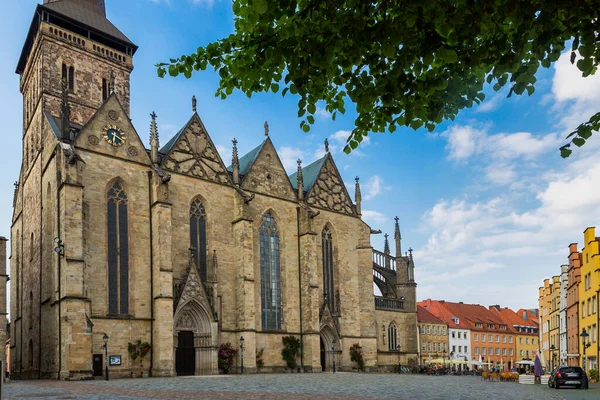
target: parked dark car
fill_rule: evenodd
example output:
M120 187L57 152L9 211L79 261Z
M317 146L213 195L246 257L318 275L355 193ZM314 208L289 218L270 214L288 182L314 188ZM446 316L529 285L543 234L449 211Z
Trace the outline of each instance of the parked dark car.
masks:
M566 366L562 366L554 369L549 378L548 382L548 386L557 389L564 386L573 386L586 389L588 384L587 380L587 376L584 372L581 367L576 366L570 367Z

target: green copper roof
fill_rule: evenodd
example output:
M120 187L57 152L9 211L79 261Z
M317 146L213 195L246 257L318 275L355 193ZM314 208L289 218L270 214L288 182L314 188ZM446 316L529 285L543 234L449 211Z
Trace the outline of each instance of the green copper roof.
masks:
M242 176L247 174L256 160L266 141L263 141L260 145L252 150L248 153L241 157L239 161L239 172ZM227 169L230 173L233 171L231 164Z
M314 184L321 170L323 165L328 157L328 153L324 157L310 164L302 169L304 190L306 192L310 190ZM289 178L294 189L296 190L298 189L297 178L297 172L289 176Z
M177 133L174 137L169 140L159 151L160 153L165 154L165 155L169 153L172 148L186 129L192 120L190 119Z

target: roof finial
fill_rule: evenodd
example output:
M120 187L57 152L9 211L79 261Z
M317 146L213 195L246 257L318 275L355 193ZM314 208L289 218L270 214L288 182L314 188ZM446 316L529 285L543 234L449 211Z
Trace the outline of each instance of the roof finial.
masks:
M359 181L360 178L357 175L355 178L355 199L356 209L357 215L361 216L362 215L361 208L361 201L362 199L360 186Z
M269 126L267 121L266 120L264 124L264 128L265 136L268 137L269 135Z
M15 181L14 184L13 205L13 209L15 207L17 199L19 183L18 181Z
M234 138L232 141L233 145L232 156L233 183L237 186L239 185L239 163L237 145L238 141Z
M62 80L62 92L61 115L61 139L65 142L69 143L71 141L70 130L70 108L68 95L69 93L69 89L67 80L66 78Z
M390 253L389 241L388 240L389 235L386 233L384 236L384 253L389 255Z
M395 236L396 252L396 256L398 259L401 255L401 235L399 225L399 219L397 216L393 219L395 220Z
M327 137L324 142L325 146L325 152L328 153L329 153L329 143Z
M113 70L112 69L110 73L109 84L109 90L110 94L113 94L115 91L115 75Z
M157 126L156 121L157 116L155 112L151 113L152 122L151 120L150 136L151 156L151 160L152 164L158 164L158 157L159 139Z
M298 164L297 171L297 182L298 192L297 197L299 201L302 201L304 197L303 173L302 170L302 160L298 158L297 163Z
M195 96L195 94L192 98L192 107L193 113L197 113L197 100Z
M413 249L411 248L408 249L409 255L409 257L412 261L413 255Z

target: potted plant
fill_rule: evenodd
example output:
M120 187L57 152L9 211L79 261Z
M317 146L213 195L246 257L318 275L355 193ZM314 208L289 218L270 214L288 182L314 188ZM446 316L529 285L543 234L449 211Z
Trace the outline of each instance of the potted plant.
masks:
M599 373L598 369L591 369L588 371L589 375L590 383L593 383L598 382L599 377Z
M140 370L141 368L140 377L147 377L149 373L144 372L143 361L144 357L150 352L151 346L148 342L143 342L140 340L134 343L128 342L128 352L132 361L132 365L135 360L139 358L140 362ZM134 371L131 371L131 376L135 377Z
M293 336L286 336L282 338L283 348L281 354L289 369L293 372L297 364L296 359L299 353L301 345L299 339Z
M228 374L233 364L233 361L237 353L237 349L233 348L230 343L223 343L219 346L218 355L218 367L224 374Z
M355 362L357 365L358 370L361 371L364 369L364 359L362 351L362 347L357 343L354 343L350 349L351 361Z
M264 366L264 360L263 358L264 348L261 348L256 354L256 366L259 373Z

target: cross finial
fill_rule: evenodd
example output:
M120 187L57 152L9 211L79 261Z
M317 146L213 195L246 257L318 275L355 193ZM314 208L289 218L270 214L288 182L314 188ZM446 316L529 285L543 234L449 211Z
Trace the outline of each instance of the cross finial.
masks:
M327 137L324 142L325 146L325 149L326 153L329 153L329 143Z
M397 225L399 222L399 218L396 216L394 219Z
M269 125L267 121L265 121L264 125L264 129L265 137L268 137L269 135Z
M299 159L297 161L298 167L301 167L302 161L303 160Z
M195 94L192 98L192 107L193 113L196 113L197 111L197 100L195 96Z
M151 115L152 120L156 120L157 116L155 112L152 112Z
M355 182L358 183L359 183L360 178L357 176L355 178Z
M412 257L413 249L411 248L408 249L409 255L409 256L412 260Z

